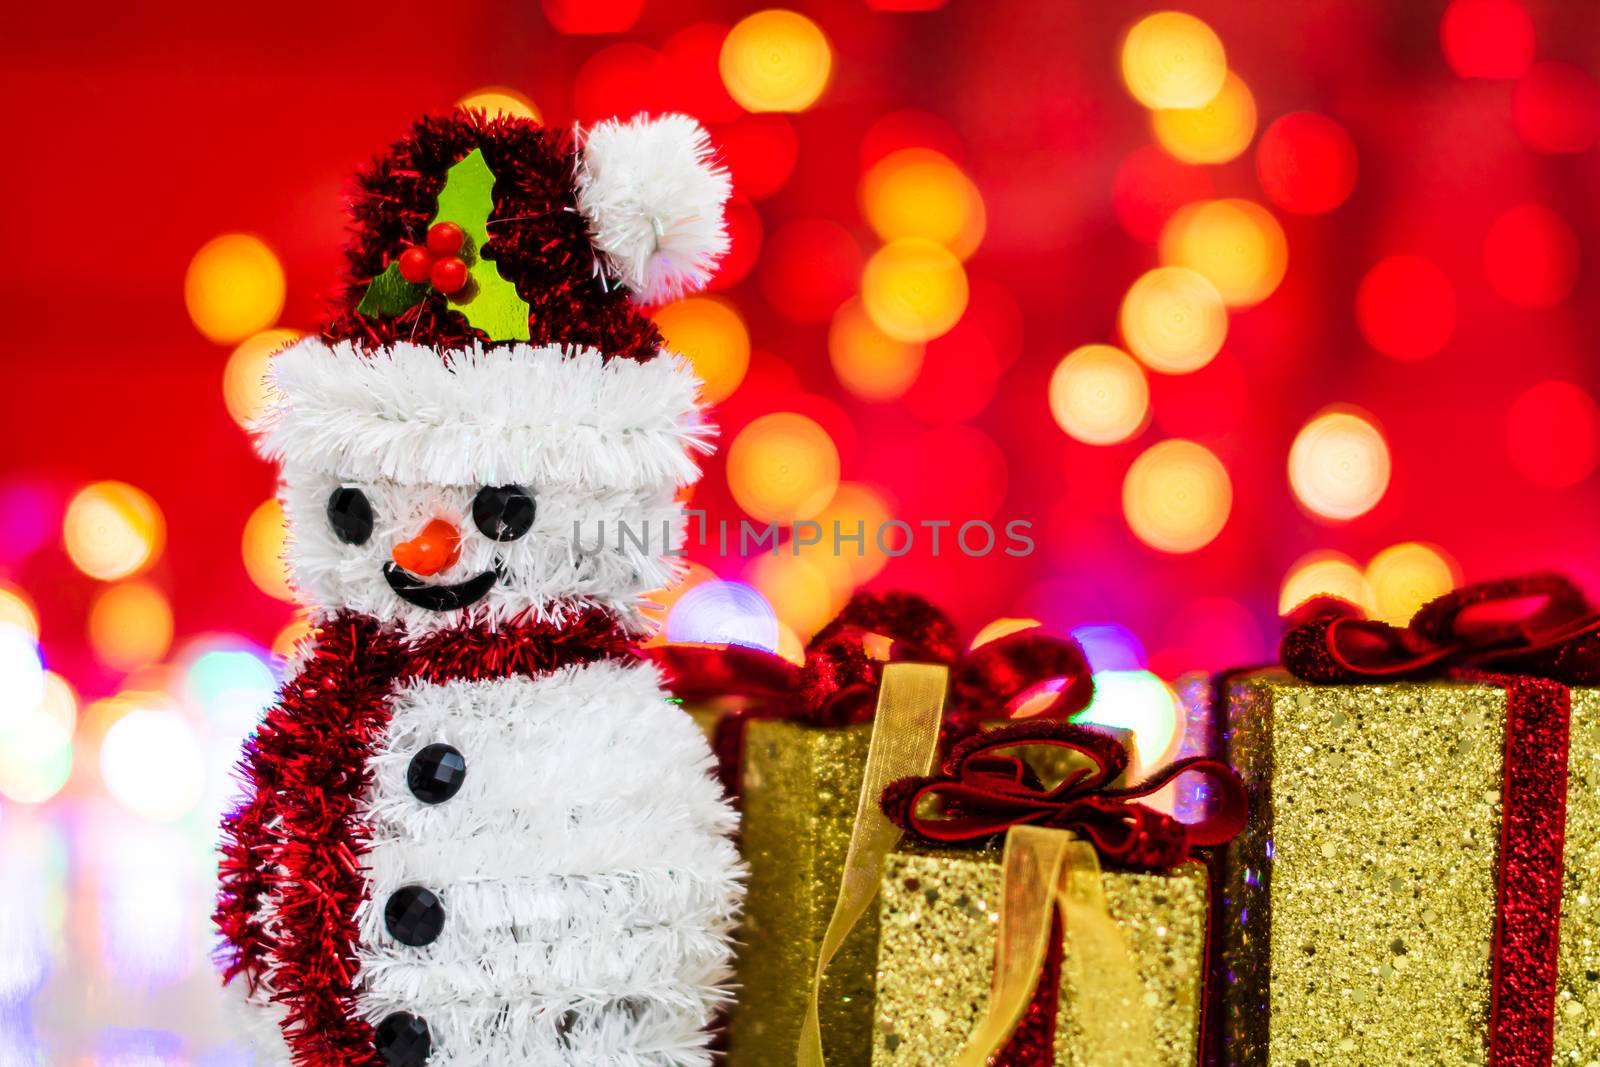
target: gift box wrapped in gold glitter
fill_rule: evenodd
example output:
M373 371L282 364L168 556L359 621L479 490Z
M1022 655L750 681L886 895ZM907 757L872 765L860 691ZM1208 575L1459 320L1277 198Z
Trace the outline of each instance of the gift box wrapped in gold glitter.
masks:
M1002 877L1001 852L907 846L891 854L880 886L878 979L872 1060L875 1067L942 1067L954 1062L988 1009L995 958ZM1208 882L1204 865L1186 862L1170 875L1104 870L1100 877L1109 912L1121 932L1149 1010L1155 1052L1149 1067L1193 1067L1198 1062L1207 930ZM1067 937L1060 946L1066 964L1049 972L1059 984L1052 1039L1054 1063L1062 1067L1099 1067L1081 1058L1084 998L1071 981L1073 941Z
M880 877L878 978L873 1064L912 1067L1061 1065L1065 1067L1195 1067L1201 1057L1203 992L1208 966L1210 875L1193 850L1223 844L1241 829L1245 819L1244 791L1233 771L1214 759L1193 757L1170 764L1136 786L1119 785L1130 759L1124 739L1066 722L1021 722L987 730L957 743L934 774L899 779L882 790L882 813L907 833L908 843L888 855ZM1218 801L1214 814L1186 824L1144 802L1174 782L1190 775L1210 781ZM1065 749L1083 761L1059 783L1038 777L1027 758L1034 752ZM999 832L1005 835L1003 852L994 847Z
M821 728L757 718L746 723L740 776L741 852L750 871L736 969L741 992L730 1014L728 1048L732 1064L772 1064L792 1057L805 1009L820 945L838 897L873 726ZM849 934L824 975L819 1005L824 1051L831 1063L862 1063L871 1049L878 941L878 912L869 908ZM1041 777L1059 782L1081 759L1066 749L1031 753Z
M792 1061L822 938L832 913L852 829L872 726L817 728L777 721L756 720L746 723L741 774L741 851L750 870L737 964L739 995L729 1019L728 1049L731 1063L756 1065ZM824 979L819 1008L826 1054L837 1064L860 1062L869 1044L877 931L874 917L867 917L847 938Z
M838 616L813 637L800 666L749 648L667 645L652 651L677 694L712 739L726 784L741 809L741 851L750 872L735 964L738 994L727 1019L726 1049L731 1067L792 1062L801 1039L823 943L837 902L860 806L883 676L896 662L936 665L939 697L919 716L918 743L930 760L939 736L965 736L985 718L1008 715L1024 699L1030 716L1067 717L1088 705L1093 685L1081 650L1073 641L1040 633L1034 625L1007 628L971 649L963 647L949 618L924 599L908 594L858 593ZM817 1032L827 1059L838 1064L866 1063L870 1056L877 932L875 911L866 910L836 949L817 989ZM1050 753L1042 772L1060 778L1074 759L1070 753Z
M1241 1067L1336 1067L1397 1064L1591 1064L1600 1061L1600 690L1559 684L1582 657L1547 655L1579 631L1600 629L1579 600L1557 619L1545 613L1515 626L1467 623L1471 606L1529 594L1523 582L1465 589L1425 608L1406 630L1358 619L1302 622L1285 640L1283 670L1234 678L1228 690L1228 755L1247 782L1251 822L1228 850L1224 914L1226 1062Z

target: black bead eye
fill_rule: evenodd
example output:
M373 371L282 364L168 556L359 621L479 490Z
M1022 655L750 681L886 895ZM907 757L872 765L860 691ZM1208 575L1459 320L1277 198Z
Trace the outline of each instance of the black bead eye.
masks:
M532 526L536 510L534 498L519 485L482 488L474 499L472 511L475 524L485 536L497 541L510 541L522 537Z
M373 532L374 520L371 506L363 491L354 488L342 487L335 490L329 497L326 509L330 524L338 538L347 544L360 545L367 541Z

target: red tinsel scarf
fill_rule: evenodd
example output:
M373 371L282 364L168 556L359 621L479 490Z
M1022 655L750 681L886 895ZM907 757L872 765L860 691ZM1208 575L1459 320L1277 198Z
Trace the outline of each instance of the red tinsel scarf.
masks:
M495 629L468 627L439 631L413 641L368 617L342 613L318 628L314 651L284 690L245 749L240 769L250 794L247 802L223 820L220 869L221 890L214 920L224 939L224 983L243 975L252 994L264 986L287 1008L283 1032L297 1067L345 1067L377 1064L371 1027L355 1013L357 910L370 891L359 860L369 847L362 802L371 780L369 761L390 720L389 696L398 683L414 680L433 682L539 675L567 666L632 656L634 645L610 613L588 608L562 625L521 624ZM277 936L265 931L259 914L263 899L277 888Z

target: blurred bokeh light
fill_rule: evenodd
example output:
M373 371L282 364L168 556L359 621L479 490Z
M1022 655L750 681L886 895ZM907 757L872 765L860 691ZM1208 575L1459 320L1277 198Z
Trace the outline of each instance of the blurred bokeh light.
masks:
M115 721L107 731L100 748L100 770L110 794L136 814L157 821L169 821L183 816L199 802L204 782L203 764L194 727L186 718L152 693Z
M1345 600L1369 612L1374 610L1374 594L1365 572L1348 555L1328 550L1318 550L1303 556L1290 567L1281 585L1278 601L1278 612L1286 615L1306 601L1318 596L1330 596Z
M742 509L753 518L777 523L812 518L828 504L838 487L840 468L838 450L826 431L808 416L791 412L777 412L758 417L741 430L729 447L727 465L729 487Z
M1207 24L1192 15L1174 11L1164 11L1143 17L1126 33L1121 52L1121 70L1127 88L1141 104L1149 108L1193 108L1209 103L1221 90L1228 69L1223 43Z
M708 403L714 403L731 395L743 379L749 365L750 345L748 332L740 315L729 303L713 297L692 297L662 307L653 314L668 349L689 359L702 384L701 397Z
M771 606L761 594L748 585L739 582L715 580L696 585L678 599L667 620L666 635L670 642L693 644L730 644L774 650L778 647L778 620Z
M98 594L90 607L88 623L90 644L101 661L111 667L127 670L162 659L171 646L174 630L172 610L167 598L158 587L143 581L128 581L107 587Z
M249 516L243 530L241 550L245 568L251 579L262 592L281 600L294 599L287 564L284 558L288 531L282 505L275 499L269 499L258 506Z
M721 47L720 66L723 80L731 97L750 112L797 112L812 106L828 84L832 61L830 43L816 23L795 11L771 9L749 15L733 27Z
M1342 127L1331 118L1312 112L1297 112L1279 117L1263 132L1256 149L1256 168L1261 187L1269 199L1285 210L1301 214L1317 214L1333 210L1349 197L1355 186L1358 170L1358 161L1354 145Z
M1198 551L1216 538L1226 523L1232 508L1232 487L1226 469L1213 453L1195 442L1170 439L1150 447L1133 462L1123 482L1122 498L1124 515L1133 533L1144 543L1163 552L1184 553Z
M267 377L272 357L302 336L298 331L283 329L269 329L250 337L238 345L228 359L224 369L223 384L224 401L228 411L238 425L245 429L262 415L273 400L275 392Z
M1226 75L1221 89L1208 103L1195 107L1161 109L1151 112L1151 126L1157 142L1177 160L1194 164L1222 164L1234 159L1246 150L1254 137L1257 115L1254 97L1242 79L1230 72Z
M1287 268L1288 252L1284 231L1270 212L1249 200L1227 199L1194 203L1178 210L1167 223L1160 236L1159 251L1163 264L1191 269L1211 282L1227 306L1247 306L1259 303L1277 288Z
M1458 302L1452 284L1440 268L1424 257L1400 253L1380 260L1362 278L1356 299L1356 317L1362 332L1373 348L1387 356L1406 361L1428 358L1443 348L1455 330Z
M490 86L469 93L457 100L457 107L472 110L482 110L491 117L510 116L540 121L541 116L531 100L523 94L507 86Z
M1087 345L1074 350L1057 365L1050 382L1050 407L1057 424L1073 438L1090 444L1105 445L1125 440L1137 433L1147 422L1149 411L1149 389L1143 371L1133 359L1121 350L1109 345Z
M870 320L889 336L905 342L927 341L942 335L957 323L966 307L969 294L968 281L959 258L943 246L926 239L908 238L892 241L875 252L867 262L861 284L862 303Z
M916 379L922 365L925 349L921 343L898 340L883 332L867 314L859 299L852 299L839 308L832 319L828 339L828 348L831 365L842 386L854 395L866 400L885 402L901 397Z
M880 238L887 241L903 238L923 238L944 245L964 261L973 254L982 238L985 225L985 210L981 194L969 178L949 159L933 149L914 147L896 151L876 162L864 175L859 193L864 216Z
M66 550L73 563L89 577L108 581L131 576L141 571L159 557L164 546L166 530L164 517L152 498L140 489L122 482L104 481L89 485L77 493L67 507L63 523L63 539Z
M1210 362L1221 349L1228 331L1228 316L1221 293L1206 277L1190 269L1169 266L1150 270L1132 284L1122 302L1119 320L1122 335L1130 352L1151 369L1172 375L1196 371Z
M1378 553L1366 566L1365 576L1372 593L1373 617L1398 625L1404 625L1421 606L1454 588L1460 581L1459 567L1437 546L1414 542L1406 542L1389 547Z
M232 343L273 325L285 304L286 284L283 269L276 255L260 238L249 234L224 234L206 243L193 255L184 282L184 296L191 319L204 336L218 343Z
M1296 499L1313 514L1332 520L1350 520L1371 510L1382 498L1390 482L1391 464L1388 446L1381 431L1362 412L1336 407L1315 415L1297 434L1289 452L1288 477Z

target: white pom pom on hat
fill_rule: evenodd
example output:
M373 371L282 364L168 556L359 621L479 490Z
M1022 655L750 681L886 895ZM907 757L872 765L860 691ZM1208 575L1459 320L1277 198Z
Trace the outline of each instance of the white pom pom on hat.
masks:
M601 266L629 290L638 302L649 304L663 303L704 287L730 244L722 211L732 189L727 170L715 162L707 132L694 119L677 113L653 118L641 115L627 122L605 121L584 134L578 157L577 205L589 223L591 239L602 261Z

